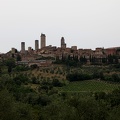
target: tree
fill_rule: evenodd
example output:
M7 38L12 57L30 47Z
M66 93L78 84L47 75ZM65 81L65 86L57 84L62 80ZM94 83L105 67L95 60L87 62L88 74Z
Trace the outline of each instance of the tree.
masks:
M1 67L0 69L0 75L2 72Z
M8 66L8 73L10 74L12 71L12 66Z
M26 76L22 74L20 74L14 78L13 77L13 82L14 80L15 84L20 85L23 83L27 83L29 80L30 79Z
M102 58L102 63L107 63L107 58Z
M16 67L15 66L15 60L12 58L10 58L6 60L5 63L8 68L8 73L11 73L12 72L12 68Z
M2 69L1 66L2 68L2 63L0 61L0 74L2 73Z
M108 62L109 64L113 64L113 57L110 53L110 55L108 55Z
M2 90L1 92L0 90L0 120L15 120L17 119L16 115L17 116L16 114L14 101L13 98L10 93L6 90Z
M16 60L17 58L17 61L21 61L21 57L18 53Z
M12 68L15 67L15 60L12 58L10 58L5 61L6 66L11 66Z
M38 65L36 64L31 65L30 67L32 70L38 68Z
M87 60L84 55L84 58L82 55L80 58L80 62L84 64L87 63Z

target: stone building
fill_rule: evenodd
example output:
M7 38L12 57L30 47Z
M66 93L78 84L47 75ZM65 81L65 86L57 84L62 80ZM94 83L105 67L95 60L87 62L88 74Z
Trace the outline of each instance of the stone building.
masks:
M17 50L15 48L11 48L11 53L14 54L15 54Z
M32 48L30 47L28 47L28 53L31 53L32 52Z
M110 55L116 55L116 48L107 48L106 50L105 48L105 53L107 56Z
M77 46L71 46L72 51L73 50L77 50Z
M25 51L25 42L21 42L21 50L20 54L21 52L22 61L35 61L32 63L36 62L35 60L39 58L43 58L42 57L46 59L52 57L50 58L59 59L57 58L62 59L63 56L65 58L69 57L74 58L74 57L78 58L79 61L80 59L84 58L89 62L91 62L94 58L96 61L97 62L102 62L102 60L107 59L107 57L110 55L114 55L112 56L116 55L119 60L120 58L120 47L106 48L107 49L101 48L96 48L95 50L89 49L78 49L77 46L71 46L71 48L67 47L66 46L66 45L64 37L61 37L60 43L61 45L60 47L52 46L53 45L46 46L46 36L45 34L41 34L40 39L41 46L40 47L42 48L39 48L39 40L35 40L35 50L34 50L30 47L29 46L27 51ZM15 53L15 49L13 47L11 50L11 53ZM44 62L43 64L45 65L46 63ZM9 55L8 52L7 55Z

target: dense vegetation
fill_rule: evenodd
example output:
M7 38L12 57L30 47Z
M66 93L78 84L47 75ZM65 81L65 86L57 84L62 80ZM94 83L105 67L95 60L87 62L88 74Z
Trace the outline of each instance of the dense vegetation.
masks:
M120 99L119 76L120 74L119 65L101 66L89 66L71 67L58 65L48 68L39 68L35 65L28 67L24 65L15 65L14 59L10 59L0 63L0 120L67 120L65 119L74 120L119 120L120 108ZM92 82L97 83L93 86L102 85L100 86L106 85L110 86L102 88L97 87L93 92L92 89L86 89L91 86ZM86 85L82 84L82 82L87 82L83 80L87 80L88 86L83 89ZM68 90L70 85L72 85L70 89L76 88L78 87L78 90ZM111 86L115 87L111 89ZM79 85L76 87L75 84ZM76 82L73 81L78 81Z
M60 60L59 57L57 57L55 62L54 63L60 64L64 64L68 66L72 66L76 67L84 64L87 64L89 60L89 64L94 65L104 65L102 64L106 65L113 64L118 64L119 62L120 57L117 55L109 55L104 58L98 58L91 56L87 59L85 56L81 56L80 58L76 55L70 56L69 54L68 56L62 55L62 57ZM72 54L74 50L72 50L71 52Z

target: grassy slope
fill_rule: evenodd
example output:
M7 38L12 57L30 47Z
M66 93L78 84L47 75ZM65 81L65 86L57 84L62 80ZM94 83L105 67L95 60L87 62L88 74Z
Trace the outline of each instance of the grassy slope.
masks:
M71 82L67 85L65 86L60 88L60 91L69 92L100 92L101 91L108 92L118 88L119 86L120 88L120 85L114 84L106 83L102 81L97 81L93 80L91 81L87 81L75 82Z

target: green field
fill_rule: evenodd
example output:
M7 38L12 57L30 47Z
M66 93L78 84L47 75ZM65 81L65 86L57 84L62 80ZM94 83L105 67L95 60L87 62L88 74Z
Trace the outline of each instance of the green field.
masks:
M109 92L113 90L118 88L119 86L120 88L120 84L115 84L107 83L103 81L90 80L88 81L83 81L71 82L67 84L67 85L60 88L60 91L63 92L99 92L104 91L105 92Z

